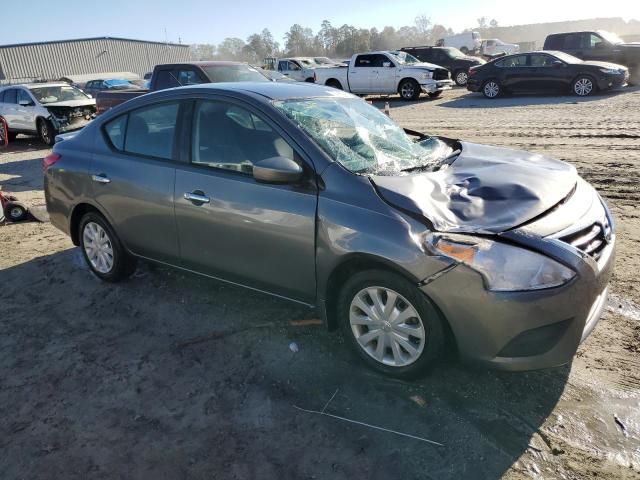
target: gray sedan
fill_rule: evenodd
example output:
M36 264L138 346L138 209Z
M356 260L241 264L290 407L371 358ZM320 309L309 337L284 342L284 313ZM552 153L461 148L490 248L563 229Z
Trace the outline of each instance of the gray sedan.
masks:
M149 260L276 295L317 308L329 329L341 328L355 354L379 372L406 378L422 373L442 357L445 349L456 349L464 359L504 369L519 370L549 367L568 363L597 322L604 307L614 260L615 236L612 219L604 202L570 165L535 154L404 131L374 107L350 94L311 84L239 83L203 85L167 90L140 97L114 108L71 137L63 135L44 162L46 199L51 221L80 246L87 264L96 276L107 281L121 281L135 270L137 259Z

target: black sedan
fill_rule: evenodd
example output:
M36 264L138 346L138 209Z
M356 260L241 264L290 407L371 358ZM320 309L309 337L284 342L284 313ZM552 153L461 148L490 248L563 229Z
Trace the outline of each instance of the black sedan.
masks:
M473 92L482 92L485 97L493 99L504 93L570 92L579 96L587 96L599 90L606 90L626 85L629 77L628 69L623 66L610 63L591 61L584 61L563 52L551 51L541 51L505 56L469 70L467 89Z

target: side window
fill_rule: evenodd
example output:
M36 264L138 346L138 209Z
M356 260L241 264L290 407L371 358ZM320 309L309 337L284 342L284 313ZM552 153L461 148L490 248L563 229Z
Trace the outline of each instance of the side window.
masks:
M194 112L192 147L192 164L252 174L253 164L265 159L278 156L294 159L294 151L284 139L279 135L263 120L256 115L241 107L224 102L208 101L199 101Z
M554 58L547 55L539 54L530 55L530 66L535 67L552 67L553 65Z
M278 64L278 70L281 71L287 71L288 69L288 62L286 61L279 61Z
M393 66L393 62L388 58L384 55L378 54L376 54L371 56L373 57L372 63L374 67L383 67L384 62L388 62L392 64Z
M11 104L16 104L17 100L16 89L9 89L5 91L4 99L4 103Z
M137 154L164 159L171 159L172 155L178 110L178 103L165 103L142 108L130 112L126 132L124 150L129 153Z
M160 90L169 88L178 87L179 85L175 78L175 74L170 70L160 70L157 74L156 86L156 90Z
M581 34L577 33L567 34L564 41L564 49L573 50L578 50L582 48L581 43Z
M27 92L21 89L17 89L17 103L24 102L22 103L26 102L30 105L34 103L32 99Z
M589 47L593 49L600 48L604 46L604 42L603 39L599 36L594 34L590 34L590 43Z
M198 75L194 70L180 70L177 75L178 83L184 86L189 85L199 84L203 83L203 82Z
M360 55L356 58L355 67L374 67L373 63L374 59L373 60L373 55Z
M119 116L115 119L110 121L104 126L104 130L109 140L114 148L121 151L124 149L125 134L128 117L127 114Z
M527 66L527 55L517 55L519 56L508 57L499 61L495 63L496 66L502 68L510 68L523 67Z
M301 69L300 65L296 62L292 61L289 61L288 68L289 70L296 71L301 70Z

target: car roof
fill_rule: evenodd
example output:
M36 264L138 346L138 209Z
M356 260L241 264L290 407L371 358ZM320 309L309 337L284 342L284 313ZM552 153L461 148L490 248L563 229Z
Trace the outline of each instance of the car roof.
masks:
M10 88L25 88L29 89L41 87L47 87L68 86L72 86L68 83L64 82L44 82L40 83L35 83L15 84L11 84L0 86L0 90L4 90Z
M352 95L340 90L330 87L304 82L289 83L269 82L230 82L226 83L214 83L193 85L185 87L179 87L171 90L176 90L184 91L188 89L201 90L257 94L269 100L279 100L296 99L320 97L351 97Z

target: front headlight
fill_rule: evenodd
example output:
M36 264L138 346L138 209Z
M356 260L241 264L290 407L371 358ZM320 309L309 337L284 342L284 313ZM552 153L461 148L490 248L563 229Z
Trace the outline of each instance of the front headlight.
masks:
M438 235L432 234L427 237L425 246L433 253L449 257L472 268L483 276L487 289L494 291L512 291L535 290L561 286L574 278L575 272L561 264L543 255L518 247L482 238L471 237L464 235Z
M428 72L424 72L420 74L419 78L423 80L427 80L432 78L433 76L433 72L429 71Z
M623 70L618 69L614 68L600 68L600 71L606 74L619 74L623 73Z

